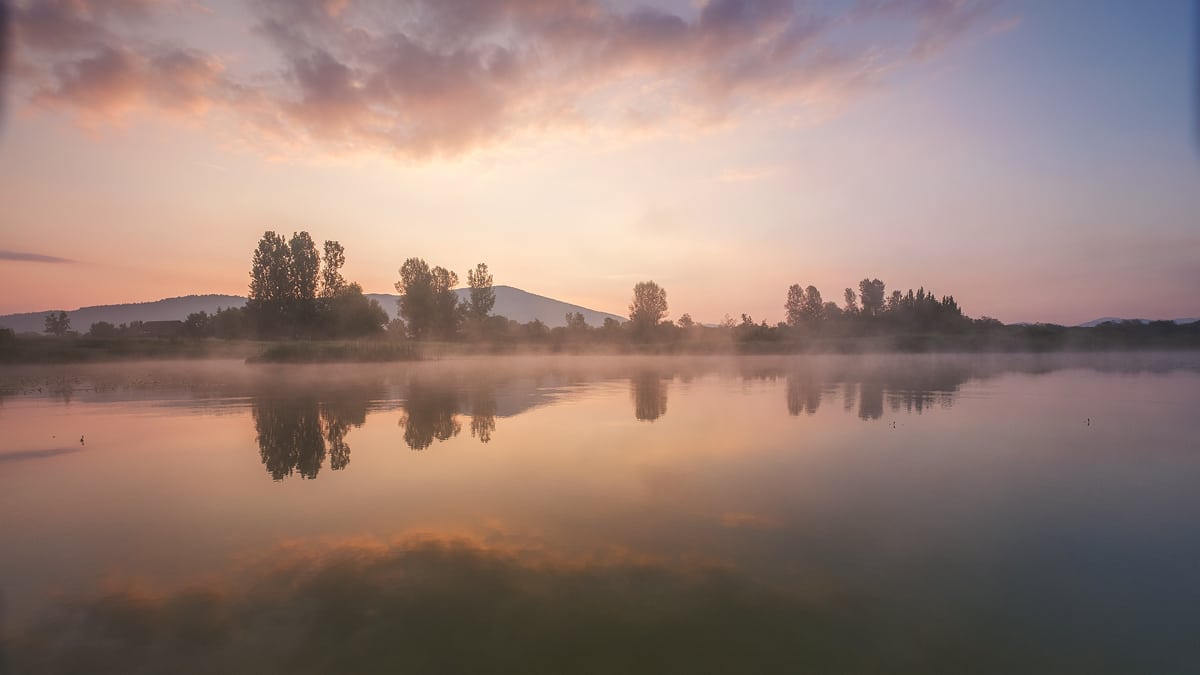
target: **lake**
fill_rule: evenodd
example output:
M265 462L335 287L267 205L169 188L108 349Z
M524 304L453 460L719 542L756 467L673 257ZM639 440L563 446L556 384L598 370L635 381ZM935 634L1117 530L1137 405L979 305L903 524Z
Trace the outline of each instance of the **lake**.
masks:
M1200 669L1200 353L1103 355L731 357L487 357L404 364L291 367L206 361L0 368L0 586L3 608L0 672L694 672L1182 673Z

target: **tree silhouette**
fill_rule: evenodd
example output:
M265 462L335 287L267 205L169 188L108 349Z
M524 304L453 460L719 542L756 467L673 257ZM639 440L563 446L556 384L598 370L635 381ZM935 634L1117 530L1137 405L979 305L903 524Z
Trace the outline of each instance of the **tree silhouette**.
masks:
M344 248L337 241L325 240L324 245L323 264L321 286L321 297L330 298L335 296L345 287L346 283L340 272L345 260Z
M799 284L792 284L788 289L787 298L785 304L785 320L787 324L794 327L800 324L803 319L804 297L804 292L802 288Z
M884 301L885 287L883 282L878 279L863 279L859 285L859 291L862 315L869 317L874 317L880 315L884 309Z
M118 335L117 327L111 323L106 321L100 321L92 324L87 333L88 337L101 338L110 338Z
M653 281L644 281L635 285L633 292L633 300L629 307L629 314L634 333L640 336L646 336L666 315L668 308L666 291Z
M59 337L65 336L70 330L70 319L65 311L60 311L47 314L44 320L44 332Z
M471 317L477 320L484 320L491 312L495 303L495 295L493 285L493 278L485 263L478 263L474 270L469 270L467 274L468 285L470 289L470 298L468 306L468 312Z
M399 271L401 279L394 286L402 296L399 301L399 309L406 323L410 336L416 339L427 339L435 337L446 339L453 338L457 331L459 320L458 303L454 288L458 281L457 274L441 267L430 268L424 260L414 257L406 260Z
M815 324L821 321L824 315L824 303L821 295L819 291L815 286L809 285L804 292L804 297L801 314L804 321L810 324Z

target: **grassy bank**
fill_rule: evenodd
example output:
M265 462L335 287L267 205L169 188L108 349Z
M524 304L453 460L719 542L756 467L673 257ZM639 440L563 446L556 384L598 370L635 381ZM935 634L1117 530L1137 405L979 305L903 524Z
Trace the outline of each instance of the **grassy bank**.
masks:
M417 358L417 350L410 344L379 341L300 341L272 342L241 340L222 340L207 338L153 338L21 337L0 342L0 363L17 364L106 362L111 361L203 359L244 359L249 362L306 363L331 362L377 362L411 360Z
M703 334L699 340L686 338L667 342L636 343L631 341L557 340L474 342L401 342L381 340L250 341L207 338L152 338L20 337L0 340L0 364L68 363L170 359L242 359L252 363L368 363L510 354L851 354L919 353L1105 352L1200 349L1200 326L1193 325L1161 332L1051 327L1007 327L1003 330L957 334L906 334L863 336L813 336L800 339L774 339L732 340L728 334Z
M267 345L257 353L247 358L248 363L311 363L350 362L357 363L407 361L419 358L417 349L411 344L405 343L374 341L298 341L274 343Z
M21 337L0 342L0 363L70 363L167 359L216 359L245 358L261 350L263 344L251 341L181 338L165 339L153 338Z

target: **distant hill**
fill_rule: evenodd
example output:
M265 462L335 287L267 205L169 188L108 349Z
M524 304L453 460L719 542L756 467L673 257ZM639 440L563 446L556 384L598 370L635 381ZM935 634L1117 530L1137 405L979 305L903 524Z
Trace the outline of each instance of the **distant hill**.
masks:
M240 296L212 294L170 298L149 302L82 307L68 312L73 330L85 333L94 322L105 321L118 325L135 321L182 320L192 313L202 311L212 313L221 308L245 306L246 298ZM600 326L607 317L624 321L623 317L590 309L506 286L495 286L496 302L493 313L524 323L538 318L550 327L564 326L567 312L581 312L589 325ZM45 315L58 309L0 316L0 327L10 328L19 334L28 332L39 333L43 332ZM365 294L370 298L377 300L392 319L398 314L397 300L400 296L393 294ZM456 292L462 300L469 296L469 289L458 289Z
M1114 317L1103 317L1080 324L1076 327L1095 327L1104 323L1112 322L1135 321L1144 324L1150 323L1153 320L1145 319L1125 319ZM1200 320L1200 318L1191 317L1193 318L1177 318L1170 321L1178 325L1190 324Z
M494 287L496 299L493 313L523 323L538 319L550 327L566 326L565 317L567 313L579 312L583 314L586 322L592 326L597 327L603 324L605 318L612 318L619 321L626 321L624 317L583 307L525 291L514 287L498 285ZM388 313L390 319L397 316L399 295L368 293L367 297L377 300ZM460 301L469 300L469 289L456 289Z
M182 320L192 313L202 311L213 313L217 308L242 307L247 300L241 296L209 294L178 297L146 302L83 307L72 311L67 310L72 329L84 334L94 322L106 321L115 325L138 321ZM0 316L0 327L12 328L17 334L28 332L43 333L45 316L54 309L44 311Z

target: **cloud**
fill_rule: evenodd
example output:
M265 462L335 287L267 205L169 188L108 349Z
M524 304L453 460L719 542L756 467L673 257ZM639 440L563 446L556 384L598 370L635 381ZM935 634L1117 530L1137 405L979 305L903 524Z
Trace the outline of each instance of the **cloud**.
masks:
M72 263L77 261L59 257L26 252L4 250L0 250L0 260L23 262L51 263L55 264Z
M130 0L114 3L50 0L19 5L16 15L18 42L37 73L31 99L43 106L73 110L84 120L109 120L148 110L200 116L213 111L234 117L246 140L269 151L321 149L326 152L381 152L411 158L458 155L518 137L556 130L666 131L727 121L785 102L839 101L876 82L889 67L907 60L927 60L979 23L994 4L988 0L870 0L840 14L824 14L790 0L709 0L694 11L681 13L646 7L624 12L596 0L565 3L548 0L402 0L257 0L249 35L265 45L274 62L255 63L254 72L229 73L219 55L135 39L129 26L162 20L164 3ZM882 20L909 29L886 45L854 43L854 27Z

